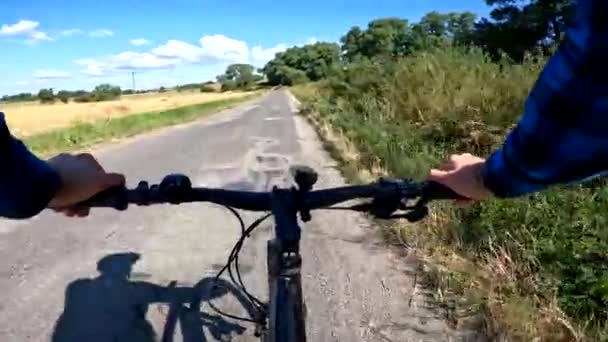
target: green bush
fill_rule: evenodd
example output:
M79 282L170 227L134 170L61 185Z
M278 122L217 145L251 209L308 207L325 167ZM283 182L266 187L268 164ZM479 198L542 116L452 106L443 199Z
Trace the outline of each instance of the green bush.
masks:
M200 87L200 92L216 92L216 90L213 86L209 85L204 85Z
M383 64L360 61L335 70L331 77L322 84L318 95L305 101L305 105L320 113L323 119L344 133L356 146L360 153L358 163L366 169L380 164L395 176L420 178L451 153L468 151L485 156L496 148L521 115L525 99L545 60L530 60L518 65L507 62L493 62L479 50L449 48L414 55ZM447 245L465 257L483 263L494 259L498 250L511 259L512 284L498 281L491 287L492 295L507 305L512 297L529 298L531 302L548 307L555 297L563 311L591 335L606 327L608 298L608 234L605 229L608 222L608 189L601 180L590 185L557 189L514 200L496 200L483 203L471 209L442 209L441 215L452 219L440 226L429 229L429 234L436 234L435 242Z
M107 84L102 84L97 86L96 86L92 93L94 100L99 102L104 101L114 100L120 98L122 92L120 87Z
M74 98L74 102L79 103L84 103L95 102L96 100L93 94L88 93L88 94L81 95Z
M52 88L48 88L50 89L41 89L38 94L38 98L41 103L45 104L54 103L55 101L55 96Z
M68 103L69 101L70 96L70 92L62 90L58 92L56 97L62 102L64 103Z

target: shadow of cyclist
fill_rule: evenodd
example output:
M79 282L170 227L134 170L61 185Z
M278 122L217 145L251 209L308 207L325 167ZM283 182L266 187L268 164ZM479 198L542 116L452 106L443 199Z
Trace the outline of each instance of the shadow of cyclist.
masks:
M162 286L153 283L140 281L130 281L130 277L133 266L141 256L136 253L109 254L98 261L97 268L100 274L96 278L75 280L66 287L64 310L57 322L52 338L52 342L152 342L158 340L153 328L146 319L149 303L168 303L173 308L178 308L177 313L184 341L206 341L203 329L204 325L215 339L220 339L224 336L230 337L233 333L242 334L246 329L237 324L226 321L223 317L199 312L200 303L232 293L251 315L254 310L239 291L222 280L212 291L207 288L214 278L206 278L193 287ZM163 341L173 341L173 331L164 331ZM171 310L165 327L170 327Z

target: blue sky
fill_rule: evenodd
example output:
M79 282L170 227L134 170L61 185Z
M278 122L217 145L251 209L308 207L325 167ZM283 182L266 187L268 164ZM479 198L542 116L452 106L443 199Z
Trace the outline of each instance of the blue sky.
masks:
M213 78L232 62L245 62L261 66L277 52L287 47L317 40L336 41L353 25L365 26L370 20L380 17L399 16L415 22L427 12L434 10L443 12L468 10L483 16L490 11L483 0L313 0L304 1L282 0L231 1L211 0L31 0L2 0L0 4L0 48L1 54L0 95L51 87L58 89L89 89L100 83L113 83L125 88L131 88L130 71L136 71L136 88L167 86L188 82L199 82Z

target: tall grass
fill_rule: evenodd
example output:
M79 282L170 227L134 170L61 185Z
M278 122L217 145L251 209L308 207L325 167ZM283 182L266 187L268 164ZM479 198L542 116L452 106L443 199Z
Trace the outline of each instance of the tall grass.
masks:
M439 299L447 300L448 294L464 308L473 309L485 317L487 333L497 338L502 335L512 340L531 341L535 338L548 341L582 339L585 334L589 340L607 340L606 328L608 297L608 189L601 180L591 184L553 190L513 200L493 200L468 209L458 209L445 205L436 205L431 218L421 225L400 225L394 229L397 237L426 250L432 261L426 265L428 285L436 287ZM299 93L307 113L317 113L319 119L341 132L358 150L355 162L360 169L382 168L395 176L420 178L451 153L464 151L486 155L499 145L521 115L525 99L543 65L543 60L529 60L521 65L492 62L479 51L450 49L425 53L403 59L392 64L363 63L349 66L327 81Z

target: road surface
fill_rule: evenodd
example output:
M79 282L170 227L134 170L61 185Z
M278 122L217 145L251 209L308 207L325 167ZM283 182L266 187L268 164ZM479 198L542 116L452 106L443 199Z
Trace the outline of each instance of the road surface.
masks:
M0 221L0 342L49 341L155 341L162 336L171 301L179 301L181 288L186 291L196 284L203 288L202 317L182 309L182 325L176 324L175 340L224 341L254 341L251 325L218 317L208 306L209 300L226 311L243 315L247 313L231 291L210 291L211 277L222 267L240 231L233 216L223 208L210 205L189 205L136 208L120 213L110 210L95 210L87 219L69 219L47 212L27 221ZM412 280L410 262L382 244L374 228L362 217L355 214L333 212L317 214L305 228L302 249L304 261L303 281L308 310L308 336L311 341L464 341L466 334L451 330L428 306ZM312 166L321 173L317 188L344 184L334 164L324 152L311 127L294 113L295 107L289 92L272 92L259 100L188 125L170 128L101 148L95 153L108 170L126 173L130 187L142 179L157 183L166 173L179 172L190 176L195 186L222 186L243 189L261 189L283 183L288 165L298 163ZM262 298L266 297L265 244L271 225L265 224L248 240L240 260L244 279L250 291ZM177 290L165 290L172 281L177 281ZM256 217L246 214L248 222Z

